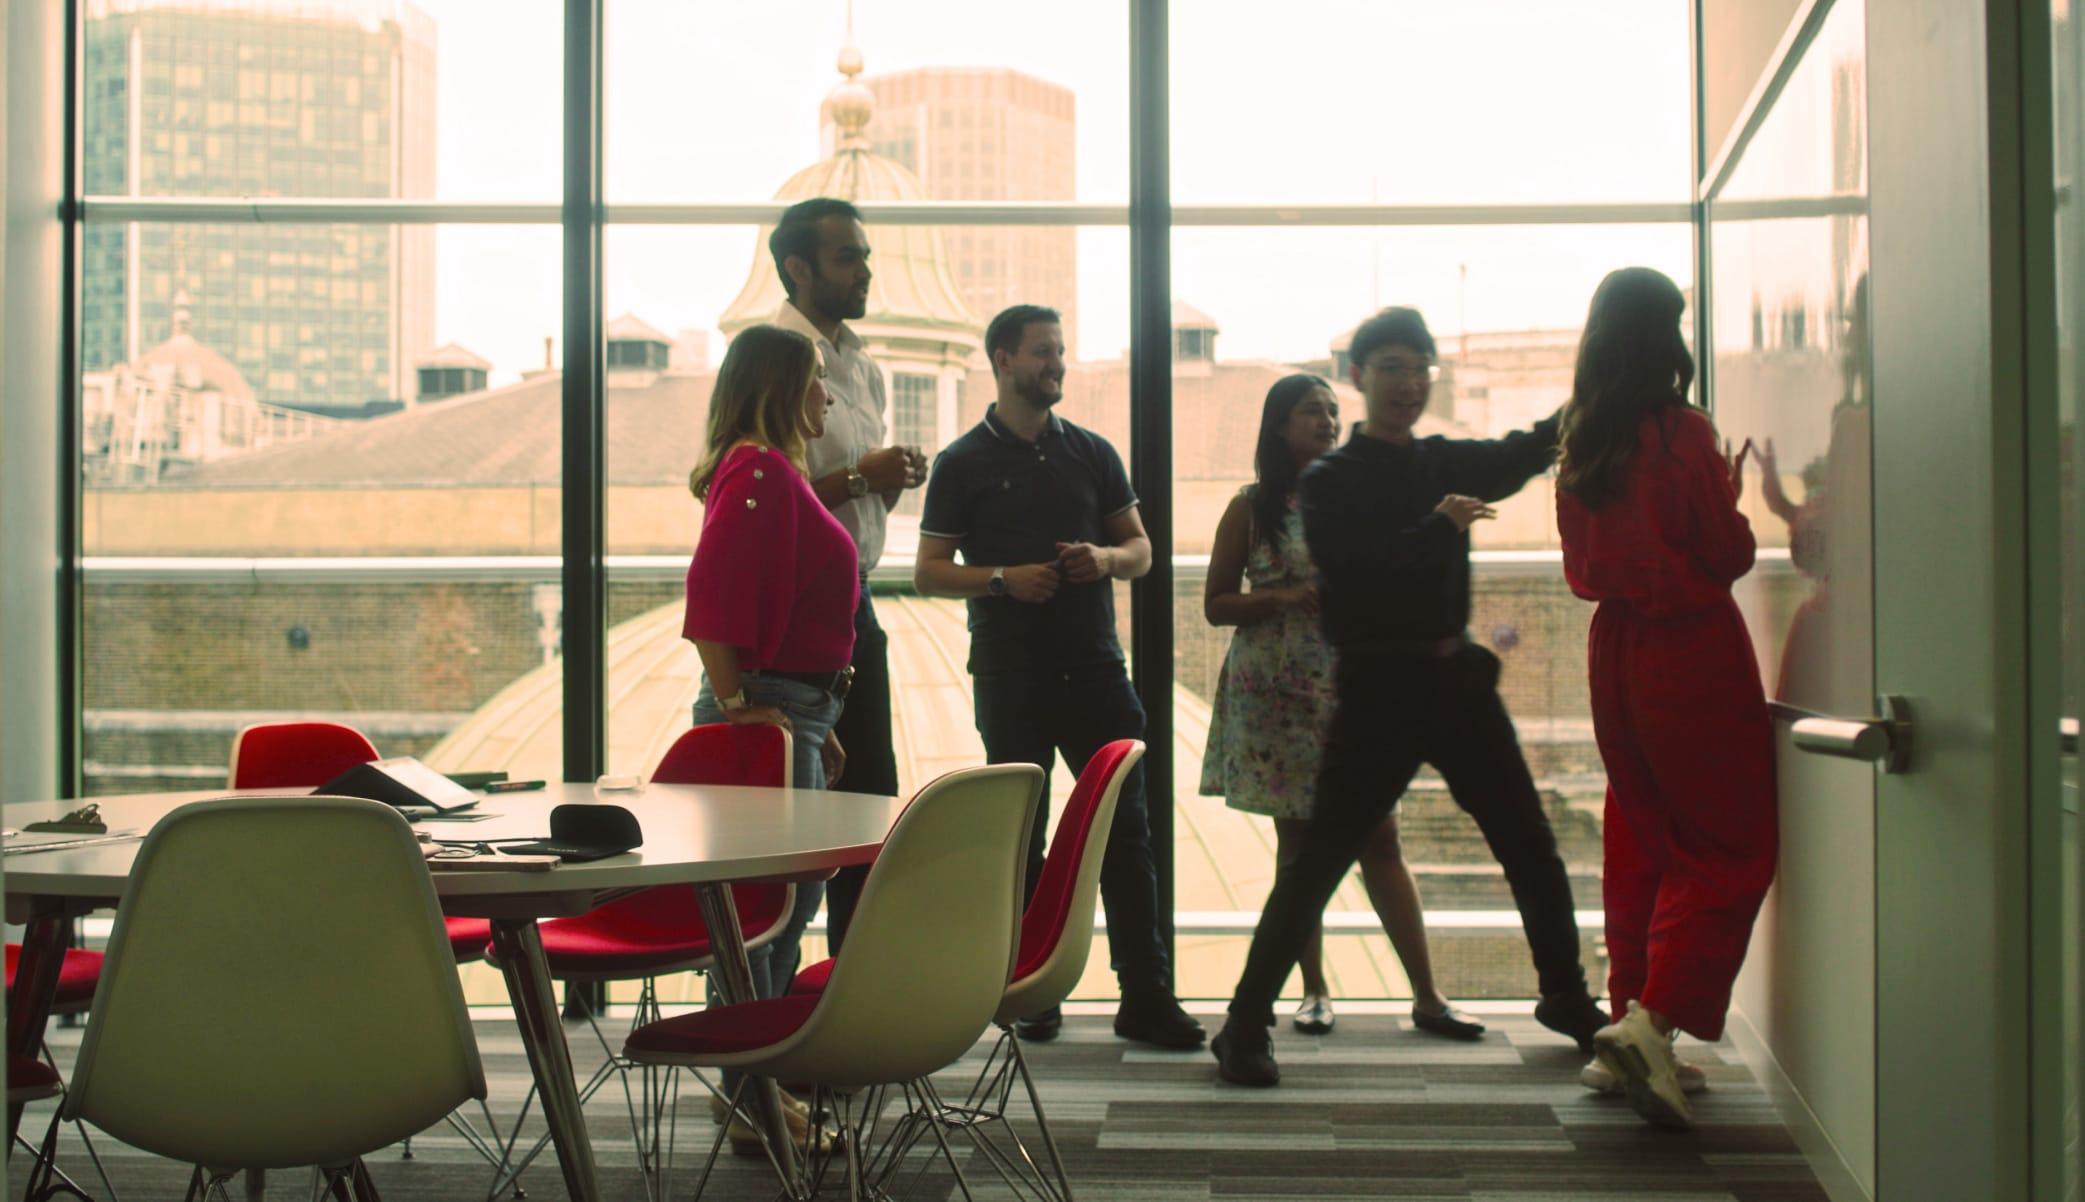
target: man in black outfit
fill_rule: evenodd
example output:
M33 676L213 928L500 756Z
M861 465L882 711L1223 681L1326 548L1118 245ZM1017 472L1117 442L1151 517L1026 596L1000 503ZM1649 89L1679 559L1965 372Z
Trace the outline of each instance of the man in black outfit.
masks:
M1127 674L1115 622L1113 582L1141 577L1150 569L1152 549L1118 453L1103 439L1052 412L1063 396L1064 342L1059 314L1042 306L1016 305L992 319L985 339L997 386L997 400L980 423L940 452L928 484L915 571L915 586L924 595L967 598L976 722L990 763L1036 763L1047 771L1059 754L1076 775L1106 742L1143 736L1146 717ZM1200 1046L1205 1031L1175 1000L1162 936L1142 768L1124 778L1099 877L1111 955L1122 993L1114 1031L1123 1037L1177 1050ZM1025 885L1032 896L1045 858L1047 804L1037 809ZM1056 1008L1016 1023L1022 1039L1045 1040L1057 1036L1062 1020Z
M1466 635L1470 609L1469 528L1552 464L1557 418L1499 440L1415 439L1412 428L1428 405L1436 344L1417 310L1393 307L1364 322L1350 341L1351 372L1364 398L1367 418L1347 444L1310 467L1298 485L1306 539L1320 578L1325 635L1337 650L1336 705L1317 786L1315 812L1296 858L1278 870L1223 1029L1212 1044L1223 1078L1241 1085L1272 1086L1280 1079L1269 1040L1273 1003L1322 911L1371 832L1394 807L1423 763L1438 769L1459 805L1476 820L1513 890L1543 994L1535 1016L1590 1052L1592 1034L1608 1021L1587 990L1569 881L1545 813L1497 688L1500 661Z

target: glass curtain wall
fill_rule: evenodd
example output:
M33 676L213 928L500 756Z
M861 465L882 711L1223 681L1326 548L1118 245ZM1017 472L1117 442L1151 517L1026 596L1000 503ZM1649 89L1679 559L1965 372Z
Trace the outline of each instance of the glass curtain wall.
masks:
M589 296L561 276L566 7L555 0L285 1L82 0L85 202L81 278L85 778L92 792L215 785L238 727L289 715L343 721L442 768L563 776L564 676L566 637L604 644L604 772L646 772L686 721L698 668L677 631L683 580L702 514L685 487L728 339L781 304L765 238L784 203L821 193L854 199L866 213L877 276L859 329L885 375L885 429L932 454L979 420L997 390L980 342L990 315L1018 301L1059 308L1069 348L1063 417L1098 431L1131 461L1131 0L1081 0L1042 23L952 0L789 6L602 0L602 427L601 496L608 605L596 630L565 629L562 465L566 317ZM1171 6L1169 125L1153 131L1172 161L1172 394L1137 397L1174 413L1174 480L1141 499L1173 516L1174 623L1172 823L1183 994L1226 994L1270 868L1267 832L1196 793L1205 712L1224 640L1199 619L1208 538L1223 500L1249 477L1251 430L1268 381L1294 368L1340 376L1339 338L1379 303L1420 303L1443 338L1436 416L1476 435L1522 426L1560 403L1586 297L1607 268L1648 262L1690 286L1686 0L1634 0L1587 25L1529 3L1501 23L1418 5L1313 5L1272 35L1245 4ZM1582 609L1558 587L1546 492L1537 487L1481 547L1478 634L1509 655L1508 700L1543 760L1559 827L1597 849L1598 762L1583 731ZM902 498L871 585L890 638L901 789L978 759L962 605L912 594L920 495ZM1462 819L1430 793L1414 802L1451 994L1526 994L1526 958L1494 868ZM1381 938L1342 940L1341 993L1396 997L1406 988ZM1581 875L1589 941L1598 928L1596 854ZM1359 888L1341 893L1341 923L1367 926ZM1119 585L1120 636L1134 657L1129 586ZM1110 993L1103 955L1081 991Z
M1691 292L1689 4L1633 0L1587 12L1534 3L1466 8L1416 3L1293 5L1292 19L1243 41L1217 11L1175 9L1172 34L1174 552L1176 557L1176 908L1180 913L1180 969L1188 993L1223 997L1233 985L1274 870L1275 824L1200 793L1205 755L1219 755L1210 720L1236 628L1211 626L1203 612L1209 557L1220 516L1252 476L1263 405L1274 383L1297 372L1325 378L1339 403L1342 437L1364 416L1347 349L1356 325L1386 305L1418 307L1436 338L1438 375L1419 434L1491 439L1551 415L1568 397L1580 326L1594 287L1610 269L1655 266ZM1472 636L1504 661L1502 687L1573 879L1589 973L1604 979L1599 950L1602 768L1591 734L1584 647L1591 607L1571 597L1562 580L1551 489L1539 477L1475 532ZM1526 944L1503 876L1477 829L1428 769L1399 806L1400 841L1427 910L1435 982L1450 998L1525 997L1534 989ZM1409 997L1411 988L1356 870L1336 894L1325 919L1324 980L1334 996ZM1277 791L1308 794L1311 782L1290 780Z

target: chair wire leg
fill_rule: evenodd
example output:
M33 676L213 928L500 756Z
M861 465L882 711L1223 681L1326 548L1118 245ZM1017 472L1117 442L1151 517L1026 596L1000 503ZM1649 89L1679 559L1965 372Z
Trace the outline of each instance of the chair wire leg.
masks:
M56 1165L57 1141L61 1116L55 1112L40 1147L32 1147L19 1134L14 1138L32 1155L32 1167L24 1188L24 1202L44 1202L48 1199L61 1196L71 1196L86 1202L92 1202L92 1198Z
M358 1157L350 1166L351 1172L350 1178L354 1196L357 1202L381 1202L380 1196L374 1182L369 1175L365 1163Z
M1013 1055L1014 1070L1026 1090L1051 1167L1056 1179L1058 1202L1074 1202L1073 1191L1058 1146L1050 1129L1037 1087L1029 1070L1018 1039L1011 1039Z
M695 1196L699 1198L703 1195L729 1130L729 1115L726 1122L718 1125L718 1129L695 1191ZM727 1099L730 1109L733 1113L737 1112L741 1095L743 1094L746 1078L741 1076L738 1084Z
M494 1202L511 1184L517 1199L525 1197L518 1180L527 1163L509 1170L515 1148L518 1144L529 1112L536 1098L536 1089L533 1083L525 1093L523 1103L508 1137L499 1147L500 1157L493 1167L493 1177L486 1196L486 1202ZM495 1141L498 1137L498 1126L491 1123L492 1118L488 1104L484 1104Z
M974 1202L966 1180L949 1144L942 1123L936 1119L930 1119L929 1125L942 1154L952 1173L958 1188L966 1202ZM923 1107L933 1105L931 1098L922 1098L920 1103ZM909 1084L905 1087L909 1096L915 1094L915 1088Z
M1046 1202L1049 1196L1046 1189L1036 1187L1041 1175L1017 1134L1004 1120L1006 1089L1003 1084L1012 1066L1009 1059L995 1079L986 1107L967 1113L951 1106L943 1099L930 1079L923 1079L918 1085L935 1113L942 1116L945 1125L961 1127L978 1154L1017 1198L1026 1200L1031 1195ZM986 1124L997 1121L1001 1123L1014 1147L1014 1153L1008 1153L992 1136Z
M87 1126L84 1120L75 1118L73 1125L97 1174L107 1193L110 1202L120 1202L120 1196L113 1185L95 1147ZM47 1040L40 1042L41 1059L54 1071L60 1069ZM68 1177L56 1169L54 1160L51 1169L68 1183L67 1187L78 1193L80 1188Z
M838 1108L842 1116L841 1126L844 1150L849 1197L857 1202L865 1202L872 1197L864 1174L861 1156L861 1141L852 1121L852 1099L838 1103ZM821 1164L819 1183L822 1183L824 1168Z
M88 1157L107 1192L109 1202L120 1202L120 1198L111 1181L105 1166L100 1157L84 1120L75 1119L74 1125Z

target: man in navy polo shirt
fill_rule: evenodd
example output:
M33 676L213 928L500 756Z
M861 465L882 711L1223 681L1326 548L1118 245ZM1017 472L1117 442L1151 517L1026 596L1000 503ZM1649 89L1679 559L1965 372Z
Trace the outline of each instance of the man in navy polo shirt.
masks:
M976 722L991 763L1035 763L1048 772L1058 753L1075 775L1106 742L1143 736L1145 716L1127 674L1115 624L1113 582L1143 576L1153 553L1119 455L1106 441L1051 412L1063 395L1065 350L1059 313L1040 306L1019 304L1000 313L989 325L985 341L997 384L997 401L982 422L940 452L928 483L915 576L922 595L967 598ZM1100 877L1112 960L1122 992L1114 1031L1124 1037L1172 1049L1199 1046L1204 1029L1176 1003L1158 920L1158 903L1142 769L1138 766L1123 783ZM1027 890L1034 893L1044 860L1048 808L1039 806L1029 852ZM1016 1024L1027 1040L1054 1038L1062 1022L1055 1008Z

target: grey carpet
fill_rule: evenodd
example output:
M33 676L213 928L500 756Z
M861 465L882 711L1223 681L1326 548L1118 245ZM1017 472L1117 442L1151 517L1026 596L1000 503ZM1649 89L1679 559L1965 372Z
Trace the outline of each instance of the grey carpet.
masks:
M1333 1035L1317 1039L1284 1030L1276 1038L1285 1084L1274 1091L1248 1091L1221 1084L1209 1054L1152 1052L1114 1038L1104 1016L1073 1016L1059 1041L1027 1049L1078 1196L1093 1199L1379 1199L1520 1202L1614 1199L1642 1202L1824 1202L1825 1197L1763 1093L1728 1046L1685 1045L1683 1054L1708 1067L1713 1088L1697 1101L1698 1130L1681 1135L1647 1129L1623 1103L1586 1094L1575 1082L1582 1058L1566 1042L1525 1019L1503 1018L1479 1044L1453 1044L1416 1032L1396 1017L1346 1014ZM387 1200L482 1198L488 1171L456 1133L442 1127L415 1139L410 1162L394 1148L368 1158L372 1175ZM643 1199L622 1094L610 1086L587 1109L607 1198ZM120 1196L128 1201L179 1198L186 1170L102 1138L95 1141ZM530 1078L511 1023L478 1023L496 1118L510 1125ZM673 1198L688 1199L713 1133L706 1097L683 1088ZM732 1159L726 1151L707 1198L768 1199L775 1195L764 1162ZM938 1200L961 1196L946 1170L919 1157L923 1173L905 1178L898 1197ZM960 1139L957 1158L978 1198L1011 1196ZM528 1197L546 1202L567 1197L554 1164L545 1158L523 1178ZM61 1139L60 1164L98 1196L104 1194L77 1136ZM269 1199L307 1199L308 1174L279 1172L269 1179ZM601 1050L583 1026L567 1028L583 1073L601 1061ZM69 1066L79 1030L54 1028L51 1043L62 1069ZM25 1116L23 1134L39 1139L53 1109L44 1103ZM27 1159L18 1152L10 1163L11 1196L19 1197ZM967 1080L960 1065L940 1078L944 1094L959 1094ZM983 1045L966 1062L974 1075Z

